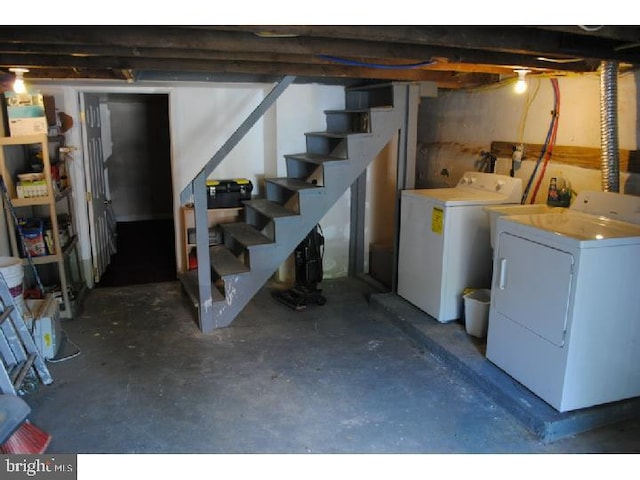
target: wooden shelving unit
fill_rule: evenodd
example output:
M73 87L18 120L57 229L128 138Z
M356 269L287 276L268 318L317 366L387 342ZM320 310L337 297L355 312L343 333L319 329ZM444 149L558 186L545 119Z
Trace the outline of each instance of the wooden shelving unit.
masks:
M182 227L181 231L182 239L182 271L185 272L189 270L189 255L192 249L197 245L189 240L189 230L195 228L195 218L193 205L187 205L182 207ZM208 222L208 229L224 223L231 223L241 221L243 207L233 207L231 208L225 208L211 209L207 210Z
M66 185L60 189L52 177L48 135L34 135L32 136L0 137L0 173L4 181L11 204L19 217L36 217L48 219L51 227L51 244L47 245L46 255L31 256L31 262L38 268L49 265L56 268L55 276L60 290L60 312L62 318L72 318L76 301L84 288L83 278L73 278L73 261L79 266L76 229L73 220L71 200L71 185ZM28 171L36 152L42 152L37 158L42 161L46 191L46 195L24 198L19 198L17 191L17 174ZM30 264L16 230L16 226L9 205L5 204L5 212L12 255L22 257L24 264L27 268ZM62 209L70 218L66 240L63 245L58 216ZM58 162L67 162L66 158L62 156ZM62 202L66 202L66 208L61 208ZM25 279L29 270L25 269ZM81 275L79 267L76 274Z

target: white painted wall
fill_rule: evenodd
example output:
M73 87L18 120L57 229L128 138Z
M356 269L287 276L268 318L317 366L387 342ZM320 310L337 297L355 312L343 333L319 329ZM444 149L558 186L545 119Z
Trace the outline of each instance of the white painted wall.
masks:
M85 268L85 278L91 278L91 257L86 206L84 202L85 195L78 97L79 92L132 93L165 93L169 95L169 107L174 197L174 216L179 225L180 193L271 89L272 84L216 84L210 83L176 84L149 82L132 85L113 82L63 84L55 82L38 82L32 86L43 93L55 96L57 109L74 117L74 127L67 133L68 145L77 146L72 177L79 229L80 252ZM344 107L344 91L343 87L312 85L292 85L269 111L250 131L215 171L215 178L247 177L254 183L254 194L262 195L261 186L264 176L285 175L284 153L300 153L305 150L305 131L324 130L324 110ZM345 276L348 268L349 214L349 197L347 192L321 221L325 236L325 278ZM177 255L180 260L179 232L176 228L176 243Z
M465 171L474 170L481 151L489 151L492 141L514 141L520 138L523 143L543 144L547 135L553 107L553 91L549 79L538 79L531 77L529 81L528 96L532 100L523 128L521 123L528 95L518 95L513 92L512 84L485 90L441 92L436 99L423 99L420 110L418 140L423 147L419 146L417 179L419 189L454 185ZM600 148L600 76L595 73L559 78L560 98L560 116L556 145ZM637 119L638 109L637 74L620 74L618 82L619 145L621 149L637 150L639 130ZM536 203L545 203L550 177L563 175L575 191L601 190L601 175L599 170L576 167L551 161L542 182ZM620 181L621 192L640 194L639 175L622 173ZM516 175L526 183L533 169L534 161L525 161ZM508 174L512 159L498 159L497 172ZM449 173L448 179L440 174L445 167ZM438 148L428 146L437 141ZM538 94L533 96L539 85Z
M171 88L170 97L170 122L175 194L179 195L180 191L188 184L260 102L270 89L268 85L242 84L235 86L222 85L213 87L207 83L195 86ZM219 179L236 178L249 178L253 183L255 188L254 193L260 193L258 186L258 176L264 172L265 151L270 147L264 143L264 118L249 131L245 137L217 168L214 177Z

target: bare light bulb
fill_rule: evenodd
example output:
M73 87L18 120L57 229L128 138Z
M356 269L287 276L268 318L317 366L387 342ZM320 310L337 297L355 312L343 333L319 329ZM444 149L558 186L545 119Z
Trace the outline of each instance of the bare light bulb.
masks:
M14 82L13 88L15 93L26 93L26 87L23 79L18 77L17 77Z
M15 93L26 93L26 86L24 82L24 78L23 77L24 73L28 72L30 70L23 68L10 68L9 70L15 73L16 76L13 87Z
M518 75L518 78L515 85L514 89L517 94L523 94L527 89L526 74L531 71L525 69L515 70Z

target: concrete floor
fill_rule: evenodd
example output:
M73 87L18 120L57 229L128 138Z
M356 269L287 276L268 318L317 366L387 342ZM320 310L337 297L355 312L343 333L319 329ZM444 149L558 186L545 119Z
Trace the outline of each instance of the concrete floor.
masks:
M323 281L327 303L298 313L274 301L265 286L230 327L205 336L198 332L192 310L178 282L92 289L87 296L81 316L62 323L64 331L81 352L77 357L49 365L54 383L25 398L33 410L30 421L53 435L49 453L506 453L640 453L640 423L638 419L544 443L510 413L396 325L385 310L367 302L373 287L356 278Z

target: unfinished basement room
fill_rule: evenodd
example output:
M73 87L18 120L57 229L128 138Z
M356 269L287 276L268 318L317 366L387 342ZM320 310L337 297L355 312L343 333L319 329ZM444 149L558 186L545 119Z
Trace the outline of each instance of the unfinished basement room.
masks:
M259 475L278 472L266 459L284 456L301 462L296 478L325 458L328 463L355 456L353 467L375 476L377 454L392 454L395 476L419 459L421 468L444 455L453 470L459 455L472 462L500 453L500 462L515 458L531 469L539 467L528 454L559 454L571 466L586 454L640 454L640 202L639 103L640 26L538 25L256 25L0 26L0 31L0 181L3 208L0 215L0 400L0 450L10 458L77 458L89 470L114 473L118 459L164 458L163 468L177 476L184 464L170 465L173 454L205 454L201 469L227 458L238 471L257 461ZM616 468L633 455L615 455L607 469Z

